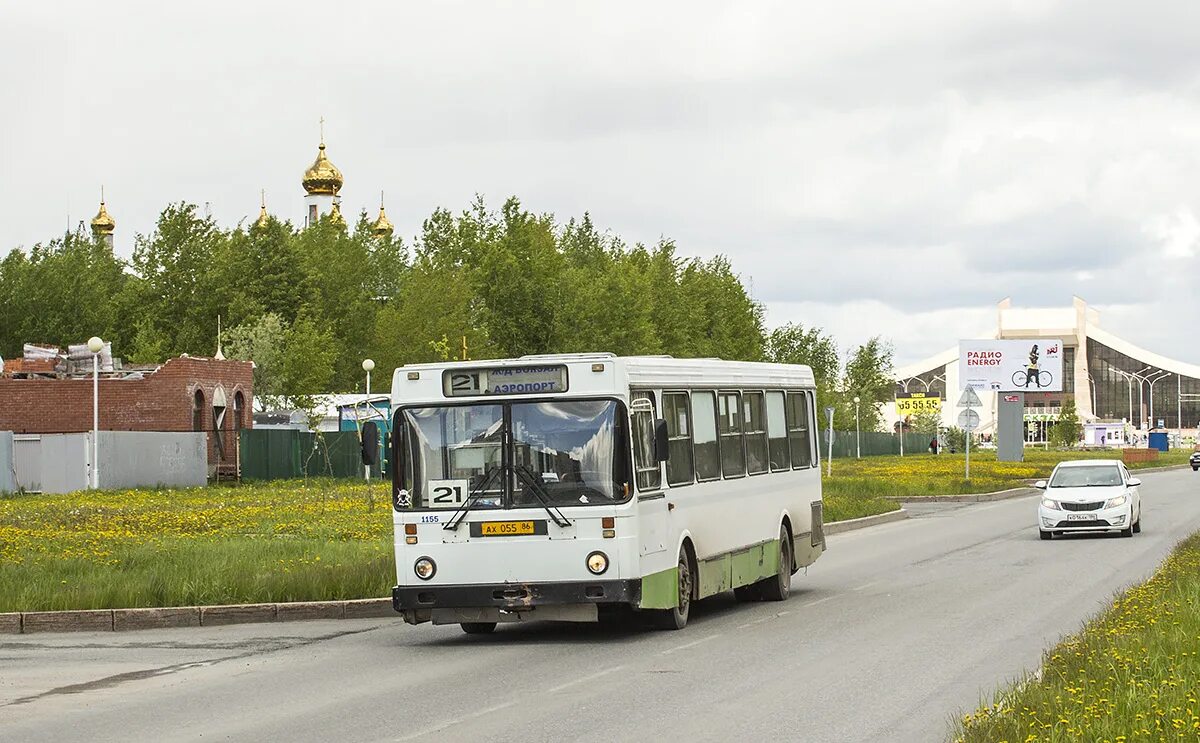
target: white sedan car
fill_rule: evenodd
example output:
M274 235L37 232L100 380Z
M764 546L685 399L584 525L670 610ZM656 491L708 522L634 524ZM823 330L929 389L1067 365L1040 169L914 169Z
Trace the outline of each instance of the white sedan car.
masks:
M1040 537L1047 540L1056 535L1075 532L1119 531L1122 536L1129 537L1141 530L1140 518L1141 506L1139 490L1140 480L1131 476L1123 463L1116 460L1083 460L1063 462L1057 465L1048 481L1039 481L1034 486L1044 491L1038 510L1038 524Z

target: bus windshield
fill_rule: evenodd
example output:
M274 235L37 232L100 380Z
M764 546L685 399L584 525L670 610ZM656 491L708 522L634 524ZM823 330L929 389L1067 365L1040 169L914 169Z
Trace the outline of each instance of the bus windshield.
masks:
M620 405L612 400L584 401L559 400L543 402L523 402L406 408L398 412L398 423L403 439L403 479L397 505L402 508L457 509L470 502L472 508L539 507L546 501L555 506L610 504L626 500L624 460L619 454Z

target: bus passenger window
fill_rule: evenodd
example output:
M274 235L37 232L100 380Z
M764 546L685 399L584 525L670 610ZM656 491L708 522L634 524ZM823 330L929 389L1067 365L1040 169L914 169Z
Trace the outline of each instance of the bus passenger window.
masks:
M798 391L788 393L787 421L789 429L789 437L793 467L797 469L812 467L812 450L809 403L809 393Z
M711 392L696 392L691 395L692 400L695 472L698 480L702 481L718 479L721 475L721 470L718 440L715 395Z
M765 399L770 462L772 471L781 471L789 469L791 465L785 409L785 400L784 393L780 391L772 391L766 393Z
M646 412L635 412L632 416L632 433L636 478L639 491L657 490L661 485L661 472L659 463L654 460L653 450L655 413L653 394L646 392L633 393L632 399L648 399L651 404L651 410Z
M664 417L667 424L669 447L669 457L666 467L668 483L673 486L693 483L693 451L691 419L687 393L664 393L663 398Z
M719 415L718 419L721 449L722 475L727 478L744 476L746 471L745 456L742 438L742 426L739 393L720 393L719 398Z
M743 394L743 409L744 415L747 469L750 474L760 474L768 472L769 467L768 456L768 444L764 409L763 394L758 392L748 392Z

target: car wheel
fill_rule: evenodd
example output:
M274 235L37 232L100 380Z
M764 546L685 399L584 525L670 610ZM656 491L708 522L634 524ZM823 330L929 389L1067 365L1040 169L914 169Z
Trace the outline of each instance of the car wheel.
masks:
M1053 532L1043 530L1039 530L1039 535L1042 540L1050 540L1053 536Z
M1194 466L1192 468L1194 472L1198 470L1200 470L1200 467Z
M496 628L497 622L465 622L460 624L462 631L467 634L491 634Z
M1134 523L1132 529L1134 533L1141 533L1140 512L1139 512L1137 520Z
M1120 537L1132 537L1134 532L1134 528L1131 524L1131 526L1120 530Z

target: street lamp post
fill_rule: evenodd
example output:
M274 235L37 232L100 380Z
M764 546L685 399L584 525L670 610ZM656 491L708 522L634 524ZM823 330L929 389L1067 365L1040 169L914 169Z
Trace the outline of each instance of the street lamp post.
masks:
M1139 381L1139 402L1138 411L1140 424L1144 425L1146 420L1145 395L1145 384L1147 380L1145 373L1153 367L1146 366L1137 372L1131 374L1131 376Z
M859 408L860 398L856 396L852 399L855 405L856 423L856 458L861 458L861 444L860 425Z
M1154 416L1154 409L1153 405L1154 399L1154 385L1158 382L1169 377L1169 372L1160 370L1148 376L1147 380L1150 392L1149 399L1149 410L1150 428L1153 429L1156 425L1156 419Z
M1121 375L1127 381L1128 389L1128 413L1127 424L1131 429L1133 425L1132 382L1133 384L1133 376L1129 373L1111 366L1108 368Z
M88 349L93 355L93 411L91 473L91 489L99 489L98 440L99 427L98 422L98 379L99 367L98 358L105 345L101 338L93 336L87 342Z
M373 408L370 397L371 393L371 373L375 367L375 363L372 359L368 358L363 360L362 367L366 374L366 408L373 411ZM370 477L371 465L365 463L364 468L364 478L369 481ZM372 416L368 415L368 419Z

